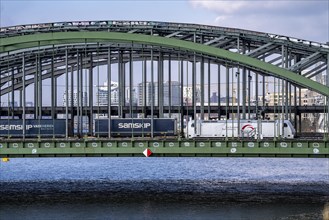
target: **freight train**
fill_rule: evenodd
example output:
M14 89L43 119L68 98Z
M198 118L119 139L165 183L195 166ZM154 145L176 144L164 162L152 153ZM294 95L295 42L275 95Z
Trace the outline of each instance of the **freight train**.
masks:
M295 138L295 129L289 120L277 120L273 121L265 120L190 120L182 130L186 138L224 138L228 137L253 138L259 138L257 139L280 137L291 139ZM110 132L110 137L178 137L177 120L168 118L156 118L152 119L148 118L143 119L139 118L126 118L122 119L117 118L113 119L95 119L94 124L93 135L97 137L108 137ZM66 120L56 119L27 119L25 122L25 137L65 137L66 133ZM0 137L16 137L18 138L23 136L23 121L20 119L4 119L0 121ZM70 131L68 135L72 136Z

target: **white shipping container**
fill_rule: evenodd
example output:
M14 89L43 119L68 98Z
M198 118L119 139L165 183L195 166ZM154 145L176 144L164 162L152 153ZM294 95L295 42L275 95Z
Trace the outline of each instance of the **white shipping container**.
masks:
M201 137L207 137L211 138L220 137L237 137L260 138L267 138L282 137L291 139L294 138L295 132L294 128L289 120L277 120L273 121L265 120L222 120L214 121L198 120L196 121L189 121L186 130L187 136L188 138Z

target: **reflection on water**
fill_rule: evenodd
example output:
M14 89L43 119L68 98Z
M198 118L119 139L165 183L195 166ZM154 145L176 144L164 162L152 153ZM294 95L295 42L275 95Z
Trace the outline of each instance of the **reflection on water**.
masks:
M230 158L51 158L36 158L34 159L13 159L8 163L1 163L0 170L0 217L4 216L8 219L290 219L328 219L329 201L329 159L308 159Z
M231 205L216 203L157 203L150 201L143 202L107 203L75 203L62 204L58 203L54 204L30 204L18 206L3 205L0 212L1 216L6 216L6 219L261 219L321 219L321 207L317 204L262 204L229 204Z
M323 216L323 220L329 220L329 203L327 203L324 205L323 214L322 212Z

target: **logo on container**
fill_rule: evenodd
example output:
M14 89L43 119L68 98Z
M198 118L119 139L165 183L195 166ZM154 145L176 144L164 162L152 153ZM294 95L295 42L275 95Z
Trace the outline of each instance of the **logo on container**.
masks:
M151 123L118 123L118 127L121 129L130 129L135 128L133 129L140 128L145 128L145 129L150 127L151 125Z
M0 125L0 130L23 130L23 125ZM26 130L28 130L34 127L33 125L26 125Z
M241 130L243 134L245 134L249 137L254 137L256 132L255 131L254 125L253 127L251 124L247 124L243 126Z

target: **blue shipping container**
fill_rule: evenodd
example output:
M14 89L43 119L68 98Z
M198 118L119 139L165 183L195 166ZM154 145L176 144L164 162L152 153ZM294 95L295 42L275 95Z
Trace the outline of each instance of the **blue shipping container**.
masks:
M56 136L57 137L61 136L65 136L66 132L66 125L65 120L55 119L56 120L48 119L25 119L25 137L35 137L39 136L44 137ZM23 119L4 119L0 121L0 136L5 137L5 136L22 137L23 135Z
M153 136L172 136L176 135L176 120L169 118L157 118L153 119L153 124L151 119L148 118L146 119L126 118L124 119L110 119L111 132L111 136L119 136L123 137L123 136L127 137L132 136L151 136L152 128L153 127ZM95 119L95 135L108 136L109 127L109 123L108 119Z

